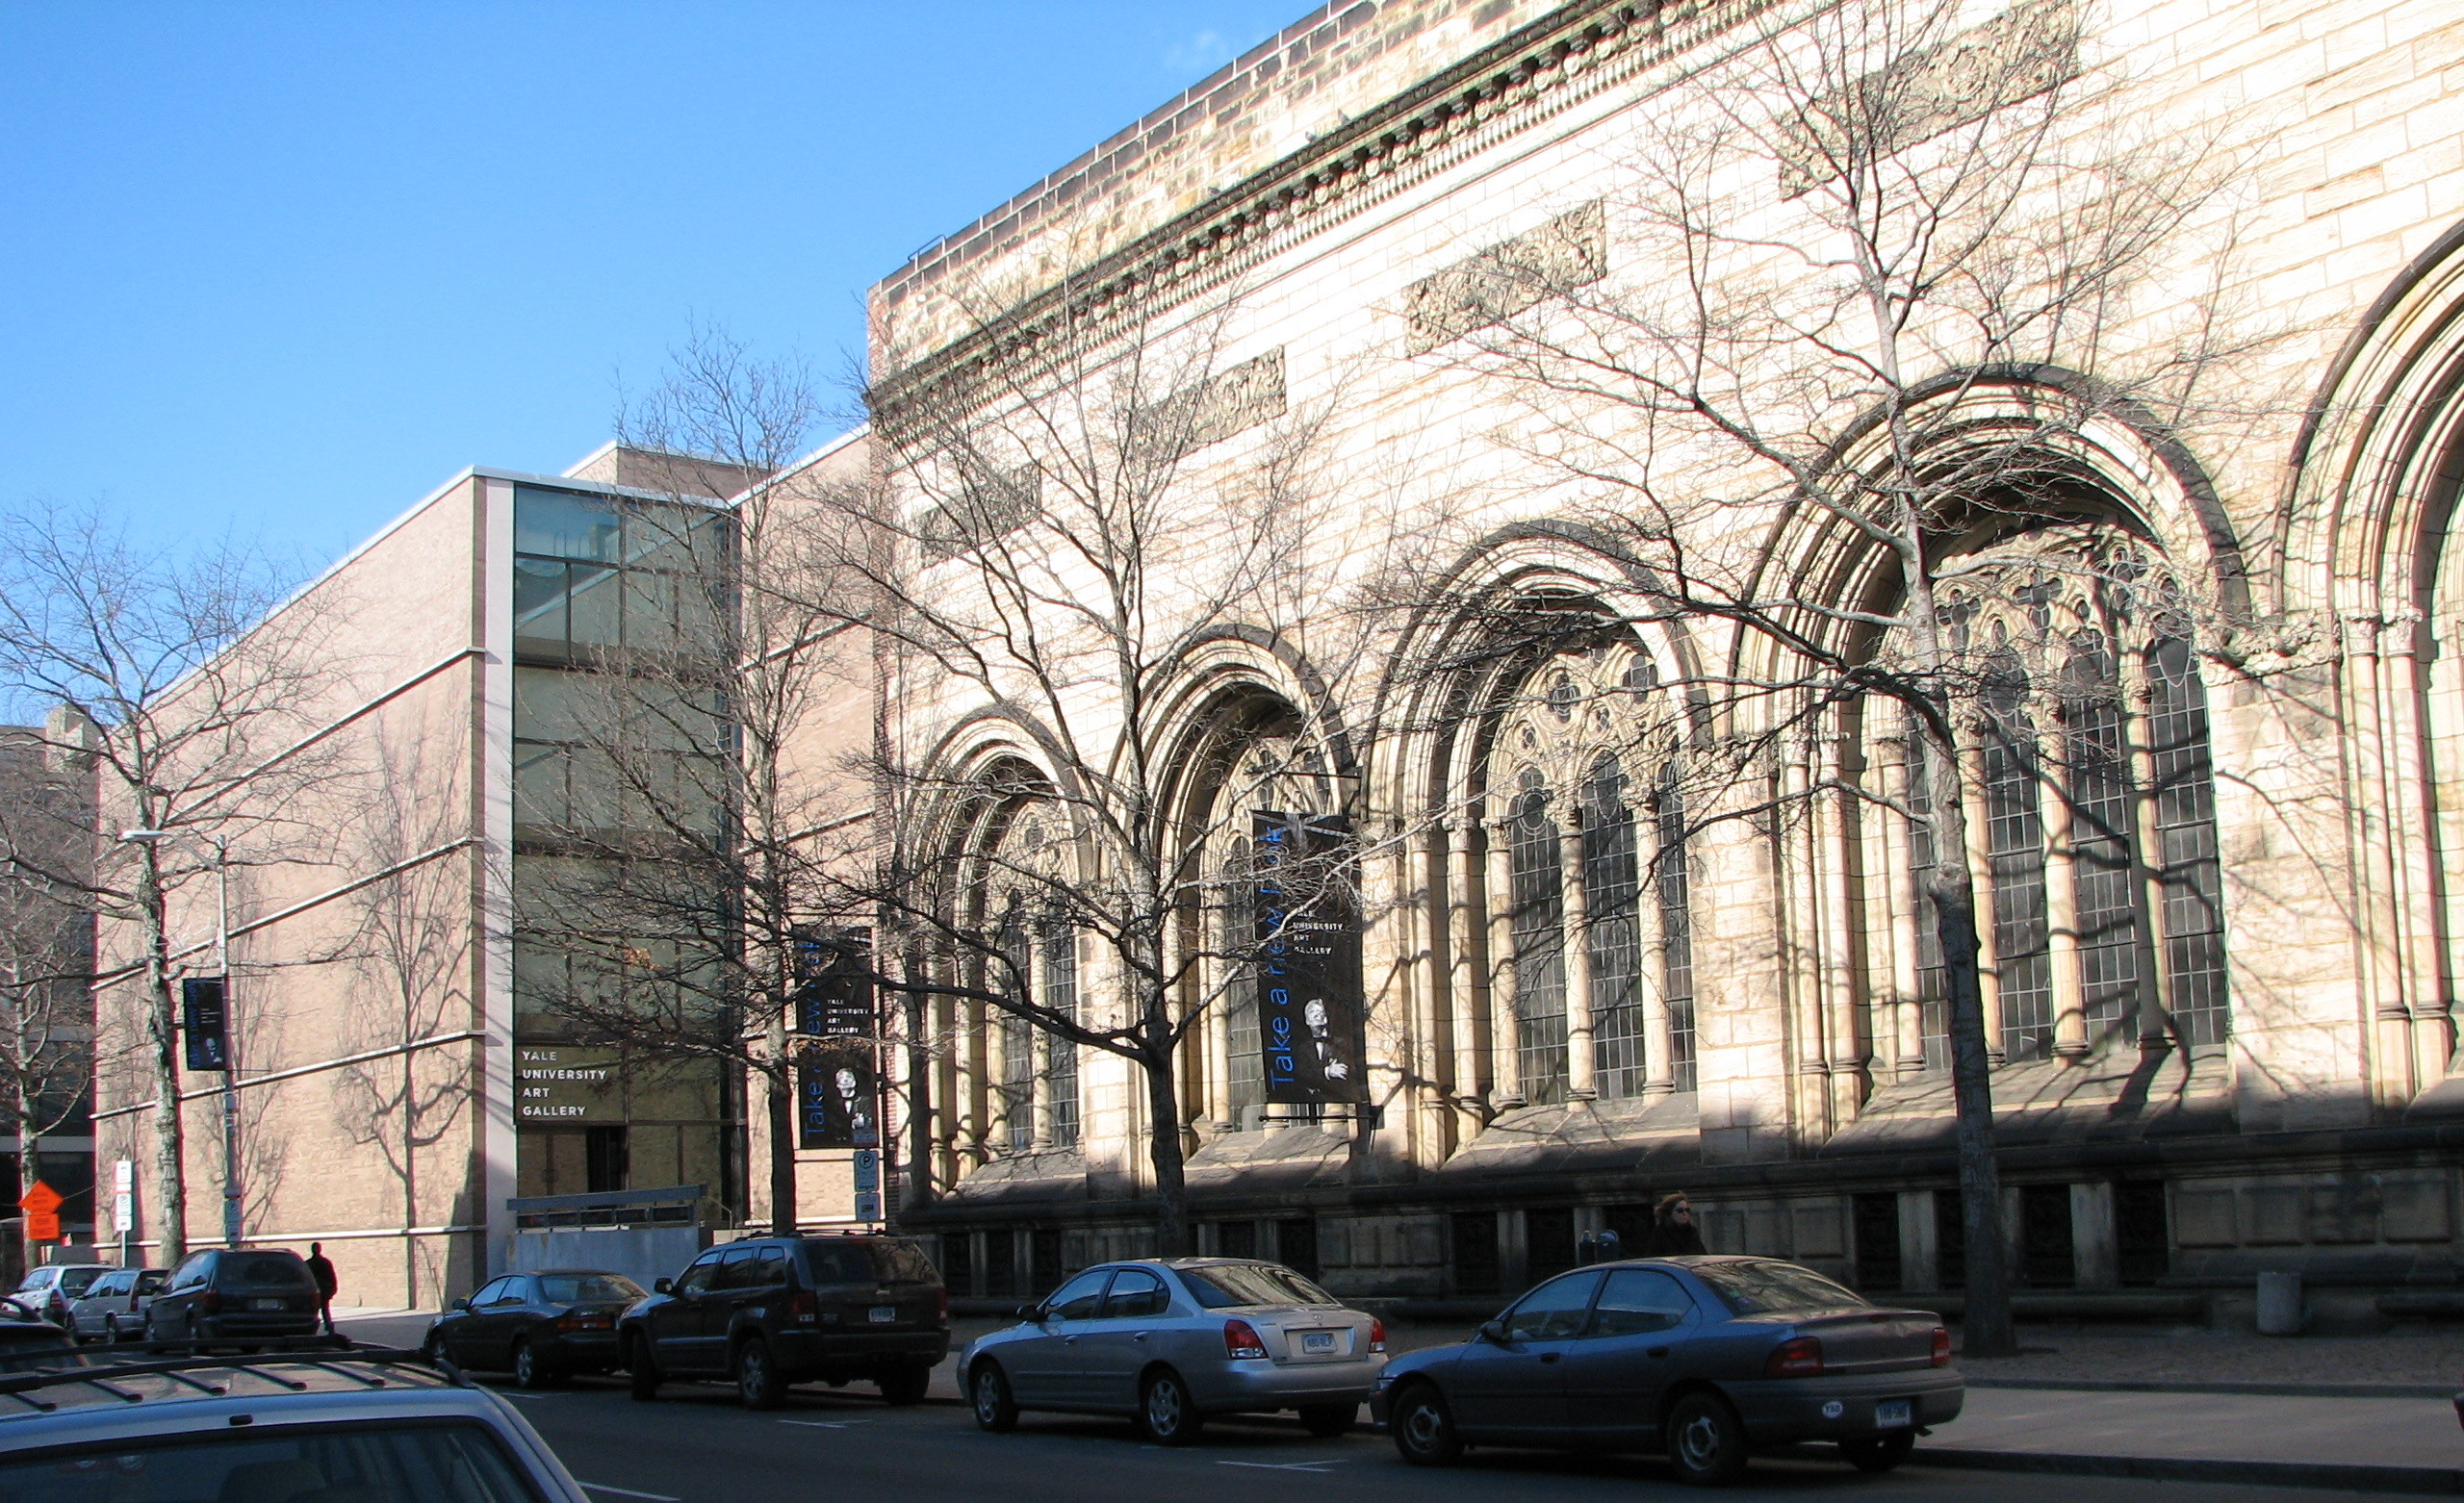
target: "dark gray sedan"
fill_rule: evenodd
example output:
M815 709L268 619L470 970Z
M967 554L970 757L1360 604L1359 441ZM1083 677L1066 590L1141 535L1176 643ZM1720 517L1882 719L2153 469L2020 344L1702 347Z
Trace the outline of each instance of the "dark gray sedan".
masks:
M1688 1257L1613 1263L1578 1270L1539 1285L1464 1344L1414 1351L1388 1365L1372 1404L1406 1462L1424 1465L1450 1464L1468 1442L1546 1448L1665 1452L1682 1481L1716 1486L1739 1476L1752 1447L1832 1440L1861 1470L1885 1471L1908 1456L1917 1432L1955 1419L1964 1405L1964 1381L1949 1364L1949 1335L1932 1312L1883 1309L1807 1268L1771 1259Z
M1021 1324L979 1337L962 1355L961 1367L977 1421L985 1430L1008 1431L1022 1409L1132 1415L1148 1438L1164 1445L1185 1444L1196 1437L1206 1414L1295 1410L1311 1434L1329 1438L1349 1429L1386 1362L1384 1328L1376 1317L1348 1309L1301 1275L1279 1264L1229 1259L1175 1259L1102 1264L1079 1273L1029 1312Z

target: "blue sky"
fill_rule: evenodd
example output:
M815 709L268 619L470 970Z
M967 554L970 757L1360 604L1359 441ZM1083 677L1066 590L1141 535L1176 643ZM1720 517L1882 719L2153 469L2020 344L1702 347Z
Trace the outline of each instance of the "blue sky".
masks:
M1308 10L1308 0L732 0L285 2L0 0L0 499L99 500L162 538L232 527L315 563L337 555L467 463L558 471L604 440L621 386L647 386L692 321L720 324L766 353L801 352L834 379L861 345L863 291L926 242L963 223Z

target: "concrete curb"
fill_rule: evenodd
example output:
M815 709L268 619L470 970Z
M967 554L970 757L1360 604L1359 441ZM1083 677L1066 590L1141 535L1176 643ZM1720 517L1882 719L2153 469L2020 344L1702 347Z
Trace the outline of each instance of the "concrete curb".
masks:
M2386 1399L2452 1399L2459 1389L2456 1384L2288 1383L2280 1382L2058 1379L1965 1377L1970 1388L2107 1392L2167 1392L2321 1398Z
M2464 1470L2359 1464L2119 1456L1991 1450L1920 1445L1907 1458L1910 1465L1993 1471L2121 1477L2156 1481L2176 1481L2435 1495L2464 1495Z

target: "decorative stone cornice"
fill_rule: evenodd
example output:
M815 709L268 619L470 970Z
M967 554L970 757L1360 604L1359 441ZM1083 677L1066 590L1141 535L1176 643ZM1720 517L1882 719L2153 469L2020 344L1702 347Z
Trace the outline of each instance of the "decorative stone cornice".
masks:
M866 395L877 421L893 426L911 403L966 401L988 374L1013 362L1032 362L1059 337L1097 338L1217 289L1292 244L1334 227L1496 143L1675 60L1782 0L1576 0L1412 88L1194 208L1040 291L981 326L876 382Z

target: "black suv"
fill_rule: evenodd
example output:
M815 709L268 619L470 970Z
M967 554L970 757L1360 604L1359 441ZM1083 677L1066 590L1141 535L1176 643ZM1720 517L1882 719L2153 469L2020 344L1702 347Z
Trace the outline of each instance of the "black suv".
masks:
M892 1405L921 1401L933 1369L949 1352L947 1296L938 1272L915 1241L901 1237L851 1235L741 1240L706 1250L675 1280L657 1280L652 1296L625 1312L618 1333L635 1399L650 1400L665 1378L731 1378L750 1409L776 1408L790 1384L871 1380Z
M192 1253L173 1269L145 1312L145 1336L152 1340L227 1341L313 1336L319 1329L321 1297L316 1282L298 1254L280 1249L207 1250Z

